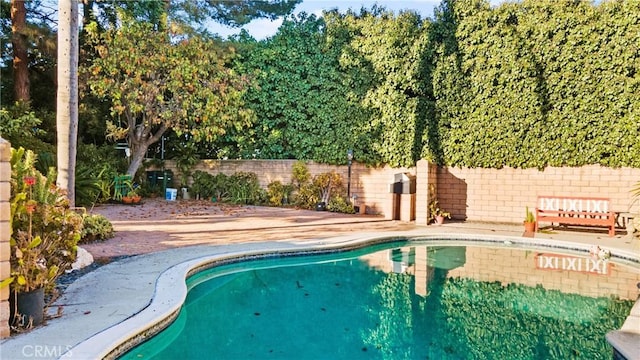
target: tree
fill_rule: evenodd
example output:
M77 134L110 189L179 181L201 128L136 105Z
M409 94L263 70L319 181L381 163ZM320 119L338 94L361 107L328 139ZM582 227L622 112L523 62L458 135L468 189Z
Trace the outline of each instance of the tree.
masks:
M256 113L257 121L249 132L244 131L236 136L242 157L303 159L335 164L346 163L346 149L354 149L359 161L375 162L375 155L368 152L368 134L362 134L359 129L366 127L368 117L357 104L350 103L349 99L352 88L340 68L339 60L344 42L348 41L349 34L333 34L331 43L327 41L326 27L324 19L303 13L285 20L275 36L265 41L256 42L252 39L239 39L241 48L241 71L255 74L257 85L246 92L246 104Z
M29 86L28 55L25 37L26 23L26 11L25 2L21 0L11 0L11 7L12 39L13 55L14 87L15 101L29 101Z
M226 132L228 128L240 128L250 123L252 113L242 108L242 92L249 82L247 78L236 74L226 66L234 51L211 39L163 31L154 31L152 25L124 20L126 24L119 29L113 29L98 35L93 29L89 29L90 40L99 55L86 70L88 77L88 84L93 95L112 101L111 111L114 118L108 127L110 135L115 139L126 139L131 150L131 161L127 173L133 176L142 163L149 146L158 141L167 130L172 129L179 134L189 133L196 141L213 141Z
M66 190L71 206L75 206L75 175L78 117L78 5L77 0L59 0L58 54L58 76L56 120L57 124L57 161L58 173L56 182L59 187Z

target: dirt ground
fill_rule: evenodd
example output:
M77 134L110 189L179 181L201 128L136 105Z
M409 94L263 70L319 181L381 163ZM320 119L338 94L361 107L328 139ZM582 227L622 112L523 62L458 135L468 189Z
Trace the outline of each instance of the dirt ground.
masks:
M389 231L401 231L415 229L415 224L386 220L382 216L370 215L355 215L285 208L226 205L203 200L187 200L167 201L156 197L156 199L144 199L141 205L127 205L113 204L101 205L89 211L103 215L111 221L116 232L115 237L106 241L81 245L97 259L146 253L178 247L208 244L225 244L241 242L314 239L344 235L356 232L366 232L373 233Z

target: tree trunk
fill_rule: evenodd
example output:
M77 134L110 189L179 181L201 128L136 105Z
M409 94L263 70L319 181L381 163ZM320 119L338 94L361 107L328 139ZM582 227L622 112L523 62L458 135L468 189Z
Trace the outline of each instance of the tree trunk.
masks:
M66 190L71 206L75 206L75 174L78 118L78 0L59 0L58 50L57 65L57 108L56 112L57 128L57 185Z
M131 152L131 161L129 167L127 171L127 175L130 175L133 179L137 171L142 164L143 161L149 146L149 145L145 144L137 147Z
M26 28L26 9L24 0L11 0L11 7L12 40L13 58L14 92L15 101L30 101L30 87L28 63L29 63L25 30Z

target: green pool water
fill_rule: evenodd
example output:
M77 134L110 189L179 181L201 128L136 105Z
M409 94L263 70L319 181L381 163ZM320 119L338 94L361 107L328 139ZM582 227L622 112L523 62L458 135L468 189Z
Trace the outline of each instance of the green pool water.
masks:
M494 281L489 282L451 275L455 270L468 266L468 250L464 247L427 247L419 245L385 249L380 247L328 256L264 260L221 266L198 274L187 280L190 288L186 302L175 322L154 337L125 354L122 359L592 359L611 359L611 351L604 334L621 326L633 305L633 301L604 297L595 298L545 289L543 284L532 286Z

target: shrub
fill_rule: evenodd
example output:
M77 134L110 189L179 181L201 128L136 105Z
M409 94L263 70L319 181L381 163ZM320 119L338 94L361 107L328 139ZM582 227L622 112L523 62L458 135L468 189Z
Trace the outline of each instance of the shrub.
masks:
M337 212L341 213L354 214L355 210L352 204L351 204L343 197L339 196L335 196L328 202L327 209L332 212Z
M322 202L328 203L335 193L344 191L343 186L342 176L335 172L329 172L320 174L314 177L313 182L314 186L319 190L319 196Z
M320 201L320 191L318 187L311 183L307 183L302 185L294 197L294 204L300 208L309 209L314 209L316 204Z
M300 160L293 164L292 171L292 181L298 190L305 184L308 183L311 178L311 176L305 162Z
M1 283L0 288L10 284L12 290L18 293L29 291L44 287L47 292L53 291L55 280L74 262L76 254L76 245L79 240L82 226L82 217L69 208L69 202L64 191L55 186L56 172L51 167L46 177L34 168L36 156L32 151L19 150L12 149L11 166L11 186L10 207L11 233L10 238L11 252L10 257L11 271L10 276Z
M87 243L100 240L103 241L112 238L114 235L114 230L110 221L104 216L100 214L89 214L83 216L83 225L80 243Z
M191 187L193 193L205 199L212 198L219 202L229 201L229 195L230 181L229 177L222 173L220 173L213 175L203 171L197 171L193 172L193 183Z
M230 201L236 204L249 204L253 205L263 203L266 199L266 194L260 186L257 175L255 173L247 172L235 172L229 179L229 185Z
M279 181L273 181L268 185L267 190L267 195L269 204L273 206L282 206L284 195L284 185Z

